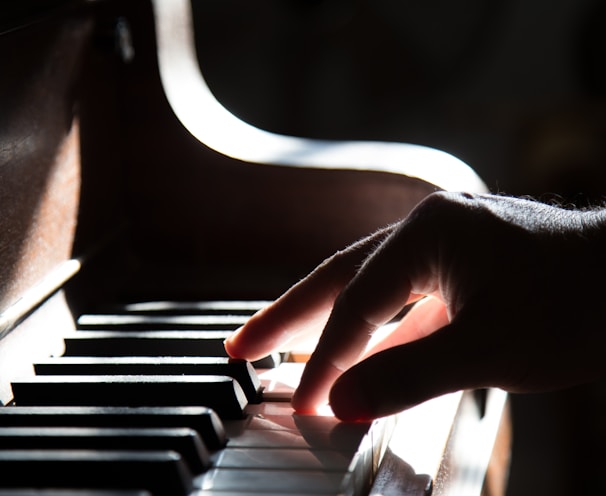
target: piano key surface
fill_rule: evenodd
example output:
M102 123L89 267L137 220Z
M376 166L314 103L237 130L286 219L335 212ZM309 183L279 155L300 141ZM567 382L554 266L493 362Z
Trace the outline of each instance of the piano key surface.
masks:
M104 327L96 330L80 330L69 335L64 338L64 356L199 356L228 357L223 345L225 339L230 336L233 331L219 330L165 330L108 330ZM270 368L275 366L281 362L281 357L277 352L254 362L255 367Z
M158 429L192 427L202 444L199 450L190 443L174 445L162 437L156 445L145 447L150 452L173 453L188 474L179 484L193 495L263 494L366 495L370 491L384 456L392 456L391 435L400 424L397 417L391 417L368 424L342 423L329 414L308 416L294 414L288 400L298 382L304 363L283 363L272 369L253 369L253 381L262 392L262 402L254 404L244 399L235 416L217 405L216 393L197 392L189 386L212 383L216 378L194 374L197 366L225 366L230 359L210 356L158 356L137 350L146 350L145 337L137 348L137 339L131 339L132 349L124 356L54 356L37 362L38 375L13 381L15 405L0 409L0 441L4 431L18 454L23 446L31 446L30 452L45 445L49 453L59 447L85 451L97 442L103 452L111 451L112 434L124 434L123 445L131 450L143 446L141 431L148 430L150 440ZM461 395L452 395L449 403L443 402L433 409L433 431L438 432L438 444L448 438L458 410ZM161 335L167 337L208 331L187 330L120 331L92 331L92 327L67 334L66 341L80 334L95 334L99 343L116 335L140 336ZM421 483L414 494L425 494L438 473L433 468L428 475L414 474ZM18 445L19 430L25 435L30 427L45 434L34 443ZM232 373L220 376L219 383L239 386ZM88 440L78 437L77 429L100 431ZM432 445L426 428L421 430L417 443ZM144 486L152 496L165 490ZM64 441L54 437L62 428L65 433ZM41 406L47 403L56 405L64 402L72 406ZM436 448L434 440L434 452L442 453L444 445ZM173 367L171 374L155 373ZM207 406L214 406L218 416L212 413ZM203 427L191 425L202 420ZM105 373L111 370L130 373ZM104 432L107 440L99 441Z
M156 407L103 407L75 406L71 407L57 406L35 406L31 407L9 406L0 409L0 427L5 428L30 426L31 427L73 427L96 428L141 428L146 427L151 429L176 427L181 428L190 428L198 433L210 450L217 450L225 446L227 439L223 424L216 413L207 407Z
M93 357L63 356L43 360L39 360L34 363L34 370L37 375L222 375L234 378L242 388L249 402L258 402L261 398L261 382L255 370L250 363L244 360L233 359L222 357L180 357L168 356L140 357Z
M188 331L176 330L136 331L130 332L97 330L93 331L81 330L66 336L65 341L65 356L210 356L227 357L223 344L224 340L231 335L231 331Z
M0 428L0 450L40 450L44 449L53 450L65 449L76 450L120 450L126 447L130 450L142 451L147 450L162 450L173 451L179 454L187 464L192 473L197 474L209 468L211 462L209 452L197 432L188 428L145 428L133 427L129 428L101 427L17 427L7 428Z
M168 451L92 450L0 450L0 471L2 475L2 487L7 488L47 487L120 489L129 488L149 490L153 496L188 496L193 488L193 478L183 460L176 452Z
M23 406L49 405L62 406L197 406L205 406L215 410L222 418L242 418L247 401L242 389L233 378L224 376L165 376L147 375L133 376L129 375L75 376L36 376L13 381L13 389L16 405Z
M294 490L304 478L294 479L277 485L257 484L246 488L225 482L235 476L244 481L244 476L260 469L269 475L272 470L283 475L295 471L298 475L314 476L317 486L316 491L340 494L345 487L368 487L372 476L374 454L370 446L372 438L368 437L369 426L359 424L346 427L332 417L307 417L294 415L284 395L278 403L263 403L246 410L245 420L228 420L232 415L213 405L215 394L211 392L211 400L201 401L219 413L228 434L224 449L214 450L211 460L212 467L195 480L195 487L204 491L235 488L240 492L247 492L253 487L268 494ZM181 356L155 357L144 352L138 357L139 350L145 350L145 338L152 334L170 337L182 335L184 331L143 331L125 332L80 330L66 338L66 343L76 335L94 334L99 342L113 338L116 334L140 337L143 332L144 340L131 339L133 350L125 356L110 357L69 356L70 347L66 345L66 356L51 357L36 364L41 373L33 377L13 381L15 405L4 410L35 408L41 413L43 406L23 406L29 404L35 405L68 403L79 409L90 402L102 408L116 408L116 403L125 403L131 407L142 404L149 408L156 408L167 401L165 396L184 384L198 383L201 376L184 375L177 369L173 370L176 376L149 374L147 370L136 370L136 367L150 366L154 363L166 366L196 366L211 365L217 361L216 357ZM100 370L93 367L127 366L139 374L96 375ZM168 384L170 390L143 392L149 384L154 386ZM187 389L175 403L190 404L192 395ZM93 368L88 375L72 375L79 371L73 368L83 366ZM45 375L59 372L63 367L72 369L71 374L57 375ZM227 382L223 376L221 383L238 384L230 377ZM213 379L207 376L200 382L212 384ZM306 442L284 442L295 438ZM120 391L125 384L134 388ZM294 373L300 375L301 363ZM187 335L201 331L185 331ZM291 366L288 371L291 376L294 370ZM258 390L259 378L254 381ZM343 429L350 431L348 436L344 434ZM227 359L220 357L222 364Z

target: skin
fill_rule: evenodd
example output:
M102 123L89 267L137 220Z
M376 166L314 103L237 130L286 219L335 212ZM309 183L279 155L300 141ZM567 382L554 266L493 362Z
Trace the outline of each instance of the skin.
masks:
M224 344L230 356L255 360L275 350L288 349L301 339L322 334L291 403L300 413L311 413L328 401L337 417L347 421L364 421L395 413L442 394L468 388L497 387L513 392L539 392L567 387L599 378L606 372L606 309L603 284L606 274L606 214L601 210L570 210L523 199L502 196L436 193L423 200L406 218L333 255L271 305L260 311ZM385 338L368 349L370 339L377 328L401 315L402 309L415 303Z

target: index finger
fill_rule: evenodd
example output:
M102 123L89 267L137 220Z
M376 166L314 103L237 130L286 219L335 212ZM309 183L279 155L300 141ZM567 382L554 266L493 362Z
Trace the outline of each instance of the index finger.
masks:
M300 412L312 412L327 401L331 386L340 375L357 361L365 349L374 331L397 315L407 303L422 294L433 294L438 290L432 267L433 255L427 248L433 245L423 233L412 233L416 228L414 223L408 221L401 224L364 263L362 267L342 291L336 300L317 347L307 364L299 386L292 400L293 407Z
M325 325L336 298L344 286L349 282L368 253L393 230L394 226L388 226L335 254L322 263L309 275L291 288L273 303L250 318L245 325L226 340L225 347L229 355L235 358L242 358L250 360L257 360L276 350L289 350L289 343L302 336L320 332Z

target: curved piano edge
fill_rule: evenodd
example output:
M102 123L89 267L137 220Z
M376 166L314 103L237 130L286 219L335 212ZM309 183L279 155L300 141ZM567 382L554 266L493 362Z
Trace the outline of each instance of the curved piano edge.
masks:
M162 84L168 101L176 116L187 130L202 143L218 152L236 159L263 164L314 168L382 171L414 177L430 183L441 189L452 191L487 192L487 187L476 173L464 162L445 152L428 147L404 143L369 141L336 141L311 139L277 134L257 128L241 120L228 111L214 96L204 79L197 60L190 0L152 0L155 22L159 68Z
M449 394L433 399L397 415L397 424L391 437L381 466L369 496L380 496L386 494L397 494L414 496L478 496L482 495L501 496L505 494L508 473L511 438L511 430L507 392L497 389L487 389L480 392L464 391Z

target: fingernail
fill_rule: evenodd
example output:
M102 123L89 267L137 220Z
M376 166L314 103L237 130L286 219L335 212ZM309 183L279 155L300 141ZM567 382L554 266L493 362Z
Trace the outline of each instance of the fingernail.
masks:
M243 326L241 326L233 331L225 340L224 342L232 342L237 336L240 332L242 330Z
M243 327L241 327L237 329L231 334L223 341L223 345L229 355L229 349L233 344L237 334L242 328Z

